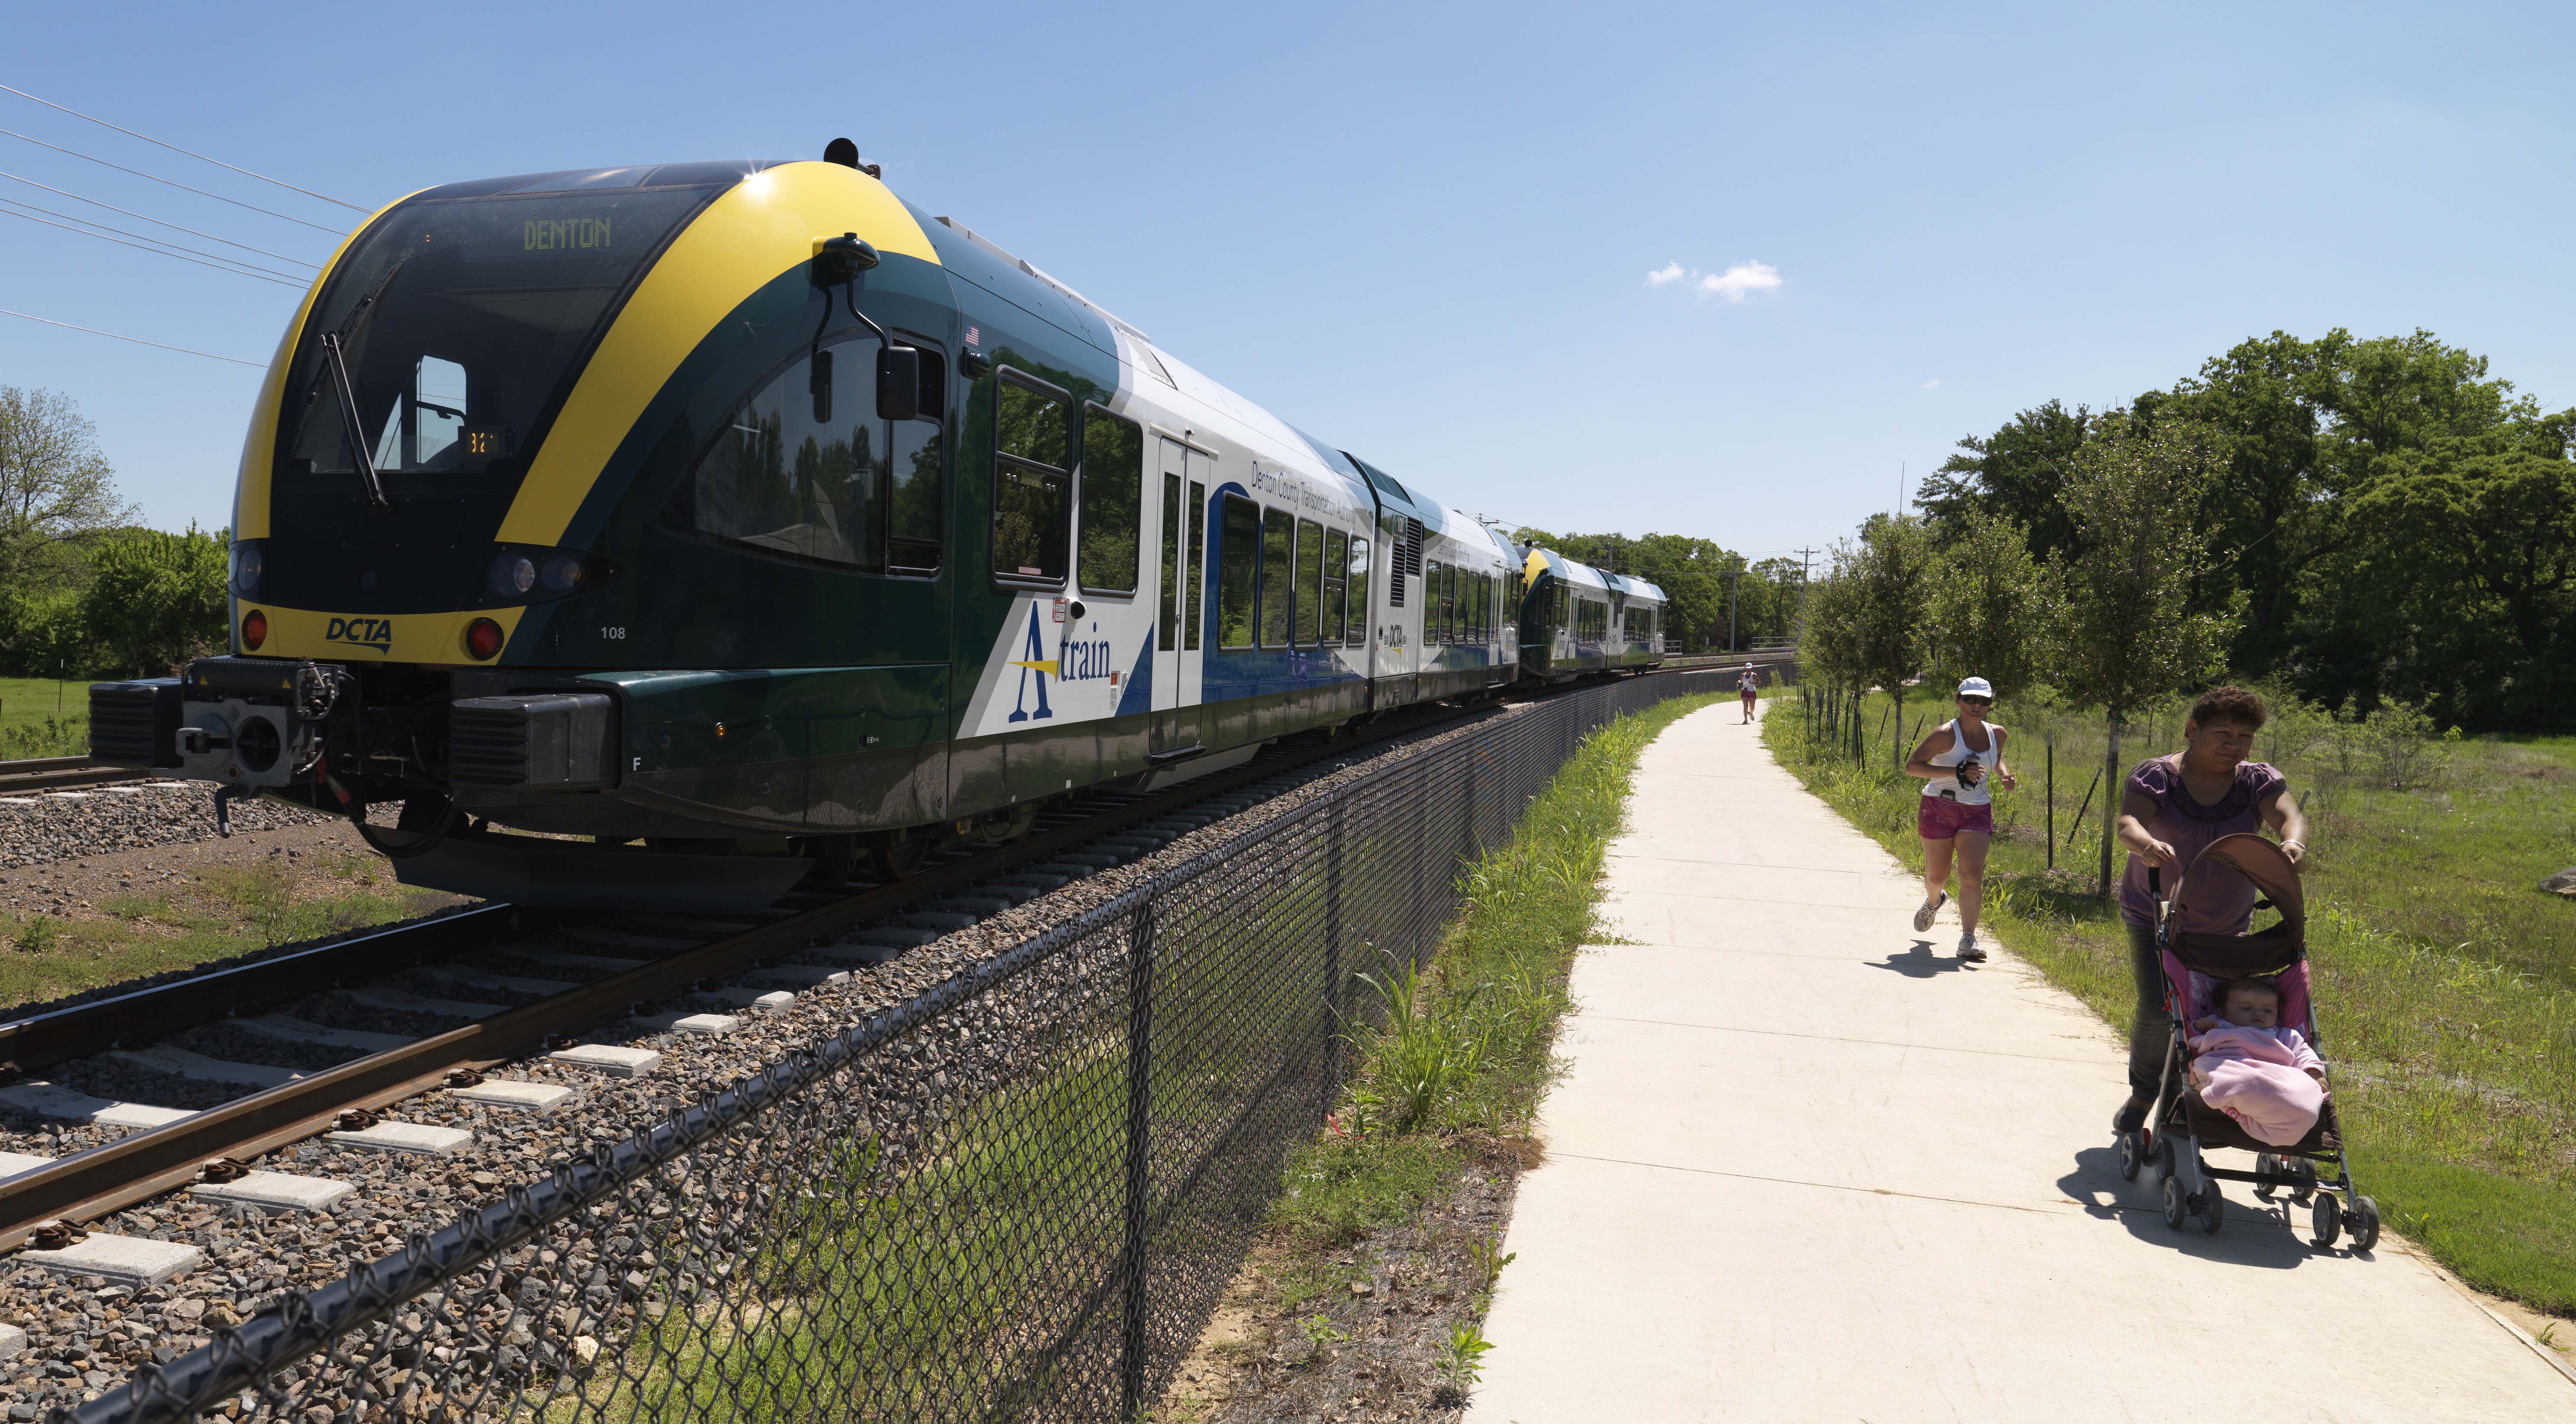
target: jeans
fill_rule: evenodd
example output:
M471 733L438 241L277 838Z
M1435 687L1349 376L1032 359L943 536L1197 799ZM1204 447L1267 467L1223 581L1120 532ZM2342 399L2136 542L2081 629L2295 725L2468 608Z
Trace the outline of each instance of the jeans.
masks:
M2143 1100L2157 1096L2174 1026L2165 1006L2163 977L2153 926L2124 922L2129 939L2137 999L2130 1035L2129 1078L2132 1094Z

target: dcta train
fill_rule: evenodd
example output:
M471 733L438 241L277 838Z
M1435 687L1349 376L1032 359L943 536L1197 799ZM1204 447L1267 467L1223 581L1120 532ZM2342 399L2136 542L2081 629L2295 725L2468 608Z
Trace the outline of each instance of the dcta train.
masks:
M1420 702L1659 664L1665 599L1656 587L1506 542L1473 518L1223 387L1061 282L964 226L902 202L838 139L822 161L681 163L526 175L430 187L379 210L346 240L302 300L260 388L239 463L230 580L231 650L163 678L94 687L92 756L218 783L217 802L260 794L351 817L407 882L525 903L706 909L768 904L808 874L904 876L933 848L1024 835L1050 800L1109 783L1148 789L1246 760L1266 741ZM367 806L396 802L393 825L367 825Z

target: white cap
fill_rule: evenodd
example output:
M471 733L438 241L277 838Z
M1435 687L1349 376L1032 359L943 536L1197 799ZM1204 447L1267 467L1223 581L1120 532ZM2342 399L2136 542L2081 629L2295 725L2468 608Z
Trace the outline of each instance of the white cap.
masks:
M1962 680L1957 689L1957 695L1963 697L1970 696L1993 697L1993 690L1989 681L1981 677L1972 676Z

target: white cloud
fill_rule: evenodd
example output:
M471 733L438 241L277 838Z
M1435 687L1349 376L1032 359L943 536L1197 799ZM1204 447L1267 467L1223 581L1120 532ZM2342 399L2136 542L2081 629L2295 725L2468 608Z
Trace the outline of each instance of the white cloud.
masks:
M1719 296L1731 303L1740 302L1753 292L1776 289L1783 284L1778 269L1757 260L1732 265L1721 274L1705 275L1699 278L1696 288L1705 294Z
M1941 382L1937 377L1919 384L1919 389L1927 391L1935 390L1940 387Z
M1756 259L1728 266L1723 272L1705 273L1684 267L1676 261L1646 273L1646 285L1655 288L1681 283L1699 296L1720 298L1730 303L1740 303L1755 293L1780 288L1784 280L1777 268Z

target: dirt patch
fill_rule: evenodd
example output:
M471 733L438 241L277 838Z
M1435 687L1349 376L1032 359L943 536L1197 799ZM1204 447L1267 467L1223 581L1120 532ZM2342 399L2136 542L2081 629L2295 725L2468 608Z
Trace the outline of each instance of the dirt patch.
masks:
M1479 1142L1449 1191L1404 1222L1320 1251L1273 1232L1259 1242L1229 1287L1153 1418L1163 1424L1220 1424L1288 1420L1459 1420L1466 1410L1453 1360L1453 1341L1463 1326L1479 1341L1520 1173L1540 1158L1536 1143L1515 1139Z
M164 889L176 891L201 883L210 868L241 866L269 856L287 859L301 872L309 859L316 865L359 857L370 863L381 863L346 820L328 820L268 830L241 832L233 837L115 851L26 868L0 871L0 916L10 912L51 914L74 920L109 918L99 905L112 897Z

